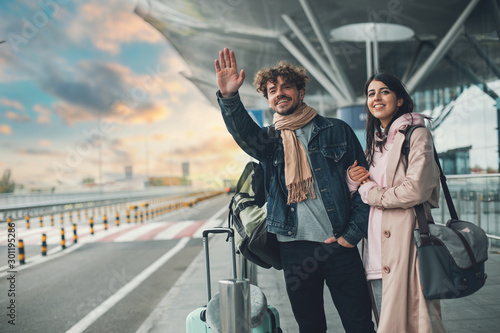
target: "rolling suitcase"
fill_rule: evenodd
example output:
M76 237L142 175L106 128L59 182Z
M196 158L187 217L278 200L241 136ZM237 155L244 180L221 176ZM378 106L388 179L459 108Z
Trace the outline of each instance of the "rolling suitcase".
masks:
M281 333L279 314L276 308L267 304L265 296L257 286L250 285L250 291L252 302L252 333ZM234 240L234 231L230 228L218 228L205 229L203 232L203 241L204 245L207 286L207 300L208 308L215 312L219 312L218 293L212 299L211 292L210 267L208 241L208 235L212 233L227 233L231 244L232 273L234 278L236 278L236 264ZM213 329L207 324L207 304L196 309L189 314L186 319L186 333L216 333L220 332L220 322L211 321ZM262 301L255 302L257 298L262 298ZM255 303L260 303L261 310ZM212 316L217 318L218 316Z
M206 277L207 295L207 305L211 299L211 291L210 268L209 254L208 235L212 233L227 233L231 244L231 256L233 277L236 278L236 265L234 241L234 233L233 229L227 228L212 228L210 229L205 229L202 234L205 257ZM205 305L196 309L189 314L186 319L186 333L214 333L206 323L206 316L207 306Z

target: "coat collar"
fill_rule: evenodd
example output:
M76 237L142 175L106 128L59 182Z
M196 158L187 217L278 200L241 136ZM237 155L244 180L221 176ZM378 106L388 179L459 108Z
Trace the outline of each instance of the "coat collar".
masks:
M425 119L422 114L414 113L409 113L403 115L394 121L394 122L391 126L387 141L391 141L394 140L391 148L390 149L388 159L391 161L397 161L401 160L402 148L405 138L405 134L406 130L409 125L416 125L425 126ZM393 182L395 177L397 166L398 168L399 163L389 163L387 169L387 174L386 174L388 186L390 187L394 186ZM404 163L408 163L405 160Z
M335 125L332 121L330 121L326 118L318 114L312 121L313 123L313 130L311 135L311 139L317 135L319 131L327 128L332 127Z

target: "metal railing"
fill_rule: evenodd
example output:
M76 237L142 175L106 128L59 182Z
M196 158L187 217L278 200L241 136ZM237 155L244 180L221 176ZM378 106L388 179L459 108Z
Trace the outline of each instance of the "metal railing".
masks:
M447 183L457 212L460 219L475 223L485 230L493 245L500 246L500 174L482 174L480 175L453 175L447 176ZM442 191L441 190L440 207L433 210L433 216L436 223L446 223L450 217Z
M159 188L137 191L113 192L91 192L69 193L49 193L26 195L5 195L0 196L0 222L5 222L7 217L16 218L22 218L27 215L42 215L55 214L78 210L107 206L138 201L167 196L186 195L195 192L183 187L170 187L168 188Z

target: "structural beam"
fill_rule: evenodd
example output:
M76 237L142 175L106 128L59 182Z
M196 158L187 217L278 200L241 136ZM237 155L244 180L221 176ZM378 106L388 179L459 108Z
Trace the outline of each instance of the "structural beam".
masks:
M348 101L344 97L332 83L328 79L323 73L322 71L318 70L304 54L285 36L281 35L279 38L280 43L306 68L325 89L329 94L339 102L339 104L348 104Z
M500 78L500 71L498 67L496 65L481 48L479 44L473 35L466 29L465 30L465 35L467 39L472 45L474 48L476 52L485 62L490 69L495 75L499 80Z
M299 0L300 3L320 43L327 57L341 84L343 88L342 90L347 94L349 102L353 102L355 99L354 91L351 84L346 75L342 69L338 64L330 48L316 17L313 12L307 0Z
M426 78L448 51L457 38L464 23L476 6L481 0L472 0L461 14L441 41L434 51L420 68L409 80L406 84L408 90L411 94L422 80Z
M329 78L336 87L343 95L345 99L349 99L349 96L345 94L345 89L342 89L342 83L339 84L339 80L337 76L334 72L329 64L325 60L316 50L312 44L302 31L291 18L287 15L283 13L282 17L285 22L303 45L309 53L316 61L323 71L327 74Z
M374 73L373 68L372 51L371 42L370 40L366 40L365 42L366 56L366 62L367 68L366 66L367 75L367 79L369 79Z
M406 69L406 70L401 79L403 82L407 82L408 78L410 75L415 65L417 60L420 55L424 45L425 44L420 41L416 51L414 53Z

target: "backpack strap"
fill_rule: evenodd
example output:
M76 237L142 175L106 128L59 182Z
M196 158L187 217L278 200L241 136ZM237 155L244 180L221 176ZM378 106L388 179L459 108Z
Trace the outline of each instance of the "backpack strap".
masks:
M272 172L272 166L273 162L274 152L276 148L276 143L279 133L275 128L274 124L267 127L268 140L269 140L266 146L266 157L265 155L266 162L264 171L265 177L265 189L266 201L269 190Z

